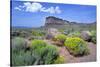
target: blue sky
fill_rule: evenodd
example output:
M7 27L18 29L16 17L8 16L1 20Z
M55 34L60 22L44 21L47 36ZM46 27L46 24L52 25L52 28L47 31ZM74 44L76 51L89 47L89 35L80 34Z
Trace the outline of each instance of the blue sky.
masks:
M45 18L48 16L53 16L64 19L65 20L71 21L72 22L74 21L80 23L91 23L96 21L96 6L88 5L79 5L69 4L65 4L49 3L38 2L22 1L12 1L12 7L11 11L12 11L11 15L12 19L11 18L12 22L12 26L18 26L33 27L38 27L43 26L45 22Z

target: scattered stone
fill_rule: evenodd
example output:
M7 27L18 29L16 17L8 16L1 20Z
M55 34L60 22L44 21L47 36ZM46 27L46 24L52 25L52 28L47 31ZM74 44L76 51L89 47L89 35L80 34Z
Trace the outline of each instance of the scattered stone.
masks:
M82 31L81 34L81 38L86 41L91 41L91 33L88 31Z
M55 36L59 34L62 34L55 28L49 28L47 32L46 39L53 39L54 37Z

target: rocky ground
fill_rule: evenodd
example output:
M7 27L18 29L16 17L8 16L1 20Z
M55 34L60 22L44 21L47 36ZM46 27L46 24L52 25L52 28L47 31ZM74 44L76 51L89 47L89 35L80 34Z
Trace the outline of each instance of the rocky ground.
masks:
M65 46L57 46L59 49L59 53L60 55L65 57L65 63L75 63L79 62L77 63L82 62L92 62L96 61L96 44L91 43L93 42L88 42L88 47L90 51L90 54L86 56L76 57L72 56L68 51ZM45 40L45 42L50 43L48 44L52 43L53 43L53 42L49 40Z

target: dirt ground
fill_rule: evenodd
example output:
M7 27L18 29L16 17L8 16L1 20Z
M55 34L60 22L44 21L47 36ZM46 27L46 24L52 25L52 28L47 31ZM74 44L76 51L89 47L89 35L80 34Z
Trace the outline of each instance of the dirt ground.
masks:
M62 46L59 47L57 46L59 49L59 53L60 55L65 57L65 63L75 63L79 62L77 63L82 62L95 62L96 60L96 44L91 43L93 42L88 42L88 47L90 51L90 54L85 56L79 57L75 57L71 55L70 54L66 48L65 46L60 47ZM50 44L51 42L52 41L46 40L45 41Z

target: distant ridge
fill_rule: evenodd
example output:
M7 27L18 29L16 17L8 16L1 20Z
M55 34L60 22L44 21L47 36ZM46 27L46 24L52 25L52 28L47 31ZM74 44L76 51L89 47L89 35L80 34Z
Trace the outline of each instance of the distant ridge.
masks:
M82 23L72 22L67 20L63 20L63 19L52 16L48 16L47 18L46 16L45 22L45 26L52 25L69 25L67 24L72 25L70 24L75 25L73 24L77 25L75 24L79 25L84 24L82 25L89 24L96 24L96 22L90 23Z
M33 27L21 26L11 26L11 28L38 28L51 27L58 27L69 26L73 25L71 26L76 25L80 26L85 25L96 25L96 21L91 23L83 23L73 22L66 20L64 20L60 18L52 16L49 16L45 18L45 22L44 26L37 27Z

